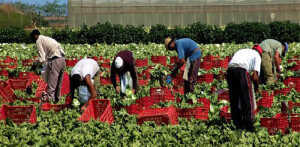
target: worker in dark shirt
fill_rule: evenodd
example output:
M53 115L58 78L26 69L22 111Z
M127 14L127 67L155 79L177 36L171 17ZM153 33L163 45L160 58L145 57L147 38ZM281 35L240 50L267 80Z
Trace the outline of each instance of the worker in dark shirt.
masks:
M131 51L127 50L122 50L124 51L120 51L115 57L111 66L111 80L113 85L116 90L116 92L121 94L122 97L125 96L126 90L126 86L129 85L132 90L133 93L135 94L138 90L137 73L136 62ZM119 86L117 86L116 81L116 74L118 74L120 78L121 92Z

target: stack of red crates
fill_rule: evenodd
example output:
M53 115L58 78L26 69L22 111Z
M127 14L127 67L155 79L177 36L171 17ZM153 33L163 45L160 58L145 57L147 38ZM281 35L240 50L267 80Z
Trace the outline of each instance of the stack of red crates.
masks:
M178 124L178 117L176 109L174 106L171 106L167 108L160 108L146 109L142 111L139 115L137 119L137 123L140 125L141 125L146 121L154 121L157 125L166 124L170 124L174 125Z
M112 109L110 102L110 100L98 99L94 99L90 101L88 106L82 115L78 120L80 121L87 122L91 120L91 119L98 120L98 118L100 122L108 122L106 123L111 124L115 121L114 120Z
M300 132L300 116L298 115L296 116L292 116L291 119L290 125L292 129L292 131L296 132ZM291 101L289 101L288 104L290 110L292 113L292 108L295 107L300 107L300 103L294 103Z
M202 69L208 70L212 69L212 62L208 61L209 62L205 61L203 62L201 62L200 67Z
M151 56L151 61L156 64L161 64L166 66L167 64L167 57L165 56Z
M226 59L219 59L213 60L213 67L216 68L227 68L228 66L228 59L224 58Z
M18 63L18 62L17 58L6 57L4 60L0 61L0 68L2 68L15 69L17 67Z
M293 88L298 92L300 92L300 78L296 77L289 77L287 78L282 82L285 84L285 85Z
M170 64L174 64L178 62L178 57L177 56L173 56L171 57L170 58Z

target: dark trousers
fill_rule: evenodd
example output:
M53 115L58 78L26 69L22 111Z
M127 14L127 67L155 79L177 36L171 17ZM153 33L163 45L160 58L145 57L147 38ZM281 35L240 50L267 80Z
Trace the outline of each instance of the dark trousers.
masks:
M244 128L249 131L253 131L254 129L253 122L254 124L254 106L252 88L251 84L251 80L249 74L245 69L237 67L233 68L228 68L227 73L227 80L229 88L229 94L231 111L231 115L233 122L238 129L244 129ZM241 104L241 108L239 108L239 103Z
M201 58L199 58L195 60L190 63L190 66L188 74L188 81L184 81L184 90L185 94L189 93L189 92L193 93L194 91L194 86L197 81L198 73L200 66Z

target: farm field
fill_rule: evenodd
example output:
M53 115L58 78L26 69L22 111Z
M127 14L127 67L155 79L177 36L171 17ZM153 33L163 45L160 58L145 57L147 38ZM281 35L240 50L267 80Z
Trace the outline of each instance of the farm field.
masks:
M41 104L35 99L40 96L38 93L43 84L41 77L36 75L41 71L32 72L31 76L20 78L26 72L30 72L30 64L35 60L37 55L35 44L12 44L0 43L1 91L9 91L3 87L7 81L11 87L13 81L22 80L28 83L23 88L9 87L13 89L13 94L0 93L1 101L0 132L0 146L47 146L160 146L240 146L296 146L300 144L300 124L299 120L300 107L295 105L300 103L300 43L289 43L289 50L286 56L282 61L283 70L278 83L268 86L260 84L260 94L256 95L258 110L255 116L255 132L251 133L235 129L230 119L230 110L226 110L229 105L227 92L228 88L225 78L226 69L232 55L239 49L252 47L254 43L240 44L217 44L199 45L203 50L202 59L194 94L183 96L182 70L170 85L166 83L166 76L170 74L170 69L176 60L177 53L166 51L163 44L133 44L121 45L115 44L111 45L101 44L87 45L89 44L62 45L66 53L67 66L63 87L63 95L58 104L63 105L68 102L68 76L74 64L82 58L87 57L95 59L99 63L100 71L100 76L95 79L95 85L98 91L98 99L108 99L111 103L104 106L111 108L113 116L108 119L103 119L104 113L101 118L85 122L79 121L82 115L78 108L66 108L58 112L42 108L46 106ZM137 60L140 88L139 92L135 95L128 91L126 99L122 99L115 91L109 80L110 72L110 63L118 51L126 49L131 50ZM4 118L4 111L9 111L2 105L15 106L28 106L33 105L31 113L35 113L37 117L29 116L23 119L30 123L15 124L12 120ZM157 109L161 107L168 119L151 119L157 122L144 121L139 117L153 109ZM291 107L289 117L281 113L282 101L288 103ZM270 118L282 115L269 124L263 118ZM161 123L166 121L168 124Z

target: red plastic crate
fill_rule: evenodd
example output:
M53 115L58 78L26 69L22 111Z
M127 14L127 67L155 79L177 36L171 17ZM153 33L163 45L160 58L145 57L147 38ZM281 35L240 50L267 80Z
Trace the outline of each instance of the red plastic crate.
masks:
M209 118L208 113L209 112L209 108L201 107L197 107L193 108L195 109L195 119L206 120L210 119Z
M287 95L287 92L288 94L291 90L291 88L284 88L280 90L274 90L274 95Z
M3 102L14 102L16 98L16 96L15 96L13 91L10 86L10 84L6 83L8 82L2 81L0 79L0 97L1 97Z
M30 59L23 59L22 62L22 66L32 66L34 62L34 60Z
M288 104L290 110L292 110L293 107L300 107L300 103L294 103L291 101L289 101Z
M94 99L90 101L88 106L87 108L82 115L78 120L80 121L87 122L91 120L92 119L97 120L98 118L100 122L108 122L106 123L111 124L115 121L114 120L112 109L110 102L110 100L98 99Z
M0 68L4 68L15 69L17 66L17 58L6 57L6 59L1 61L0 62Z
M156 64L160 63L161 64L166 66L167 64L167 57L165 56L151 56L151 61Z
M172 94L171 89L167 87L161 87L159 88L150 88L150 96L158 95L161 96L171 96Z
M184 88L182 87L173 87L172 89L173 93L178 93L182 95L184 94Z
M177 56L173 56L171 57L170 58L170 64L174 64L178 62L178 57Z
M148 58L144 58L146 59L136 59L136 66L139 67L143 67L148 66Z
M151 95L151 101L155 102L153 103L157 103L171 101L175 102L175 97L174 96L164 95Z
M212 83L213 81L213 74L203 74L205 75L198 76L197 81L199 83L204 83L202 82L208 83Z
M212 69L213 65L212 67L212 62L209 61L205 61L201 63L200 66L201 69L209 70Z
M144 80L139 80L139 85L141 85L146 86L149 82L150 81Z
M231 121L232 120L231 115L231 113L228 113L229 106L224 106L224 107L220 109L219 116L221 119L224 118L225 118L226 121Z
M262 97L257 103L258 106L266 107L267 108L271 108L273 103L273 96L274 98L273 90L270 94L269 91L262 91Z
M103 85L107 85L112 84L110 78L111 77L100 77L100 84Z
M40 109L43 111L48 111L53 110L57 112L58 112L66 108L70 105L72 101L70 97L66 97L65 104L55 105L49 103L45 103L40 106Z
M296 71L300 70L300 60L298 59L291 59L293 60L288 60L288 63L294 62L298 63L292 67L289 68L289 70Z
M179 76L175 78L172 78L172 82L174 85L175 86L183 86L184 85L184 81L182 77L183 76Z
M215 56L211 55L208 55L204 57L203 60L205 62L212 62L214 60L219 58L219 55Z
M76 58L74 59L66 59L66 65L67 67L71 67L75 66L78 61Z
M9 75L9 71L2 68L0 72L0 75L8 77Z
M38 87L36 91L35 97L40 98L42 93L42 92L46 91L47 85L47 83L42 80L38 81Z
M195 118L195 109L193 108L177 108L177 110L176 110L178 114L178 117L183 118L187 118L185 119L191 120L192 117Z
M20 124L25 122L28 123L36 123L37 120L36 115L36 110L34 105L28 106L10 106L4 105L1 107L0 114L0 120L4 120L4 122L7 118L11 121L17 124Z
M8 82L10 84L12 89L17 90L24 90L31 84L31 80L29 79L9 79Z
M61 96L66 95L70 93L70 87L69 89L70 85L70 81L69 76L67 72L64 72L63 77L62 85L61 92Z
M169 124L175 125L178 124L178 117L176 109L174 106L171 106L167 108L160 108L146 109L142 111L139 115L137 119L138 124L141 125L146 121L153 121L158 125L164 124L163 123L168 125Z
M36 73L30 72L20 72L19 74L19 78L22 79L30 79L32 81L37 81L41 79L40 76L35 74Z
M227 68L228 66L228 59L216 59L218 60L213 60L212 65L213 63L213 67L218 68Z
M223 100L225 100L229 101L229 90L220 90L218 93L218 101Z
M286 114L282 114L280 113L275 116L276 117L270 118L260 118L261 125L262 127L266 127L267 128L270 135L274 135L280 130L281 130L285 133L286 133L289 126L289 124L288 119Z
M125 106L126 111L127 109L128 114L132 115L137 114L138 114L142 111L142 107L138 104L132 104L129 106Z
M154 104L154 100L153 102L152 99L149 97L144 97L139 99L138 100L137 98L136 103L143 108L149 108Z
M138 73L138 78L143 79L144 79L144 75L146 80L150 79L150 74L149 70L144 70L140 73Z
M291 125L292 131L296 132L300 132L300 117L291 117Z

